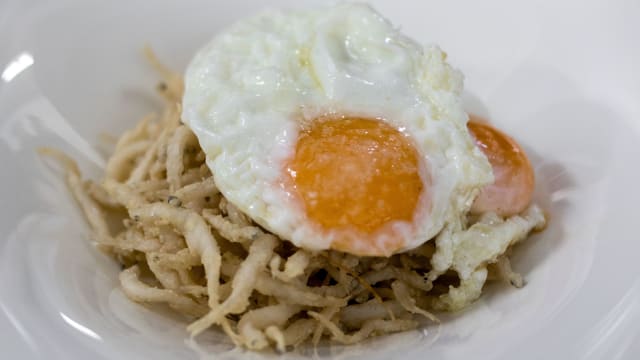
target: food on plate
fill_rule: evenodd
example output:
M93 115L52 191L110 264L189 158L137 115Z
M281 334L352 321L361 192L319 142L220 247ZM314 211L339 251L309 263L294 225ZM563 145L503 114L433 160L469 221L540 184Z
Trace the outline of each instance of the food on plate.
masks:
M533 170L522 148L512 139L488 124L469 120L461 102L462 75L445 61L446 55L436 46L423 47L404 35L370 7L357 3L315 10L265 13L241 21L219 34L196 54L183 77L163 67L151 53L147 54L164 79L158 89L167 104L162 116L148 116L119 138L101 181L83 180L73 160L52 149L42 150L64 162L68 187L84 211L96 243L124 266L119 278L125 295L140 303L165 303L193 321L187 328L193 336L216 325L236 344L252 349L285 348L326 338L347 344L359 342L371 336L412 329L438 320L431 312L463 309L479 297L488 280L504 280L521 287L524 280L510 268L509 254L513 245L546 224L544 214L531 200L534 183Z

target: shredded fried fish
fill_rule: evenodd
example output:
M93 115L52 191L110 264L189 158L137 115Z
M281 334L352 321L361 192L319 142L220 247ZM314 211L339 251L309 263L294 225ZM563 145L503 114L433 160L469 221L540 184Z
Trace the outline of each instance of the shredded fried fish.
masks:
M479 297L489 272L519 288L524 284L522 277L512 270L508 255L513 244L545 224L543 214L535 205L520 215L504 220L491 213L471 225L463 221L442 231L436 239L406 253L386 258L361 258L333 251L310 252L296 247L263 230L220 194L194 134L180 120L180 102L184 85L180 76L163 66L147 48L146 55L163 78L157 90L167 103L161 116L149 115L120 137L105 169L105 178L99 182L82 180L79 168L73 160L57 150L41 149L41 154L54 158L64 166L67 185L82 210L91 229L93 240L123 265L120 280L122 290L131 300L141 303L164 303L193 322L187 328L193 336L218 325L237 345L256 350L274 348L282 351L309 341L316 343L325 337L346 345L359 342L371 336L413 329L420 326L419 317L437 323L433 310L458 310ZM119 226L112 226L107 218L118 219Z

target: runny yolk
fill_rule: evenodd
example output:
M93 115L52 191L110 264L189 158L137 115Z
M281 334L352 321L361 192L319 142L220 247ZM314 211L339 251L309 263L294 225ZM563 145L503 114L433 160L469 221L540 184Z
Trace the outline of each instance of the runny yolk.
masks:
M308 218L322 228L338 234L331 247L338 250L363 255L375 255L388 254L403 246L403 239L396 239L384 245L391 248L380 249L372 235L389 223L397 220L412 222L421 194L425 191L419 170L419 155L408 137L400 131L383 121L365 118L349 117L336 119L317 119L301 132L297 142L295 154L288 164L288 172L297 193L301 199ZM354 230L361 235L359 249L352 243ZM362 241L368 242L369 250L362 250Z
M492 167L495 179L494 183L483 188L480 194L476 199L471 209L472 213L480 213L492 211L504 216L514 215L525 210L531 201L534 188L534 171L523 149L512 138L472 115L467 125L479 148L487 157Z

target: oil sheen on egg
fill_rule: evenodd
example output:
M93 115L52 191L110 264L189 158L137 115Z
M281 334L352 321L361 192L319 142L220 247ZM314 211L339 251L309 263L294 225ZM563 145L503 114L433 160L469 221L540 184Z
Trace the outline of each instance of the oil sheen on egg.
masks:
M186 72L182 117L198 137L217 185L226 198L260 225L300 247L312 250L335 249L358 255L386 256L416 247L431 239L447 224L459 221L469 209L480 188L493 181L491 165L476 147L466 128L467 118L461 103L462 75L445 62L446 55L436 46L423 47L401 33L389 22L367 5L343 4L335 7L299 12L268 12L239 22L217 36L196 54Z

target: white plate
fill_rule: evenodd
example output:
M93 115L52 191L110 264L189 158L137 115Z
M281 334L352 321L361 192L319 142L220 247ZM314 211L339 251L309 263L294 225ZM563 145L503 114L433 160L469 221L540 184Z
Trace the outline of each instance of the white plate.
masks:
M492 285L478 302L468 310L448 317L441 328L386 337L359 346L323 348L319 356L423 359L517 358L598 359L640 359L640 242L633 229L638 225L640 137L640 52L638 45L640 3L636 1L556 1L545 4L497 1L419 2L410 1L374 2L377 8L407 33L423 42L438 42L449 54L450 61L465 72L468 110L487 116L526 146L535 164L539 186L537 197L551 214L550 228L518 247L514 267L526 276L528 286L519 290ZM0 65L4 64L0 86L0 149L2 209L0 219L0 343L3 358L118 358L233 358L244 353L230 350L229 344L213 331L191 343L180 320L130 303L117 288L117 265L90 246L83 220L67 194L58 173L38 160L33 148L43 145L59 147L79 158L86 175L97 176L104 157L94 145L101 132L118 133L131 126L137 118L159 105L151 95L156 78L140 56L140 48L148 42L174 69L183 69L196 48L222 27L263 7L262 2L160 1L99 2L95 1L9 1L0 6ZM272 6L291 6L295 1L279 1Z

